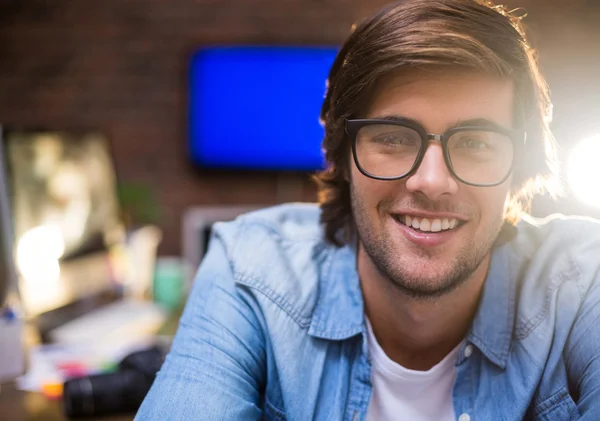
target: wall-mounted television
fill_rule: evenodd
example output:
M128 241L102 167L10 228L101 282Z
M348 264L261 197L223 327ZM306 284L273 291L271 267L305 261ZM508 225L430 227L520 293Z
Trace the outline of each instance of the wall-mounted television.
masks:
M205 48L196 52L191 60L190 79L189 150L194 163L205 168L295 171L313 171L323 168L324 160L321 148L323 129L319 122L319 113L326 89L327 76L337 53L337 47L268 47L244 46L240 47L219 47Z

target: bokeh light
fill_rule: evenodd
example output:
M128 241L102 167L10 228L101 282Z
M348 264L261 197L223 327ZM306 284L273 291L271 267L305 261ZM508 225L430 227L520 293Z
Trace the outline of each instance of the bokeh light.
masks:
M567 173L568 182L571 190L577 199L586 204L595 207L600 208L600 134L586 139L577 144L572 151L568 160Z

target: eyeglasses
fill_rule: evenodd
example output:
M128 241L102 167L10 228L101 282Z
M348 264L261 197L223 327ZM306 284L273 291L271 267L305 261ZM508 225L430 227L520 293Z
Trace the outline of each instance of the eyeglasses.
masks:
M466 184L476 186L493 186L501 184L508 178L512 170L516 147L524 144L526 134L522 132L487 126L468 126L452 128L441 134L428 134L423 127L410 120L400 118L396 119L356 119L346 120L346 132L351 140L353 157L358 170L367 177L380 180L396 180L406 177L417 169L421 163L430 140L441 141L445 162L451 174L460 181Z

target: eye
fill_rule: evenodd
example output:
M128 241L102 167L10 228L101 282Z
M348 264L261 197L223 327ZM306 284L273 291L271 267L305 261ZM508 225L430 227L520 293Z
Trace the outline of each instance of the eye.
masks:
M399 125L385 124L371 124L361 128L357 135L357 146L362 147L368 147L370 151L374 152L387 154L392 153L401 153L412 152L418 150L421 144L421 136L418 132L411 128Z
M465 147L472 149L482 149L490 147L484 142L479 139L474 139L470 138L472 139L466 139L464 142Z
M464 133L455 143L455 148L462 148L472 150L481 150L493 148L492 147L489 137L481 133L473 134L468 134Z
M400 133L388 133L386 134L381 134L373 138L373 142L376 143L389 146L413 146L417 143L414 137L406 136Z

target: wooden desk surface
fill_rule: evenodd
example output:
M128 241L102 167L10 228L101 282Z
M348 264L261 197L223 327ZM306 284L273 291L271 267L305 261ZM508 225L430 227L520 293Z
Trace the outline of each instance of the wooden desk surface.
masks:
M66 421L68 420L63 413L61 400L50 400L41 394L35 393L23 392L16 389L14 384L9 383L7 384L2 384L0 391L0 420L5 421ZM134 414L125 415L93 418L86 418L85 421L132 421Z

